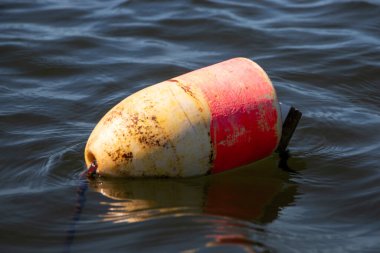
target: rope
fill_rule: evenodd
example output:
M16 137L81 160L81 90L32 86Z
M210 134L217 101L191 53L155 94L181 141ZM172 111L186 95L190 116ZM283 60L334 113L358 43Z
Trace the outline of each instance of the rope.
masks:
M64 252L67 253L71 252L71 247L75 238L76 230L76 226L80 218L82 211L83 211L86 200L85 194L88 188L88 180L86 180L86 178L90 179L95 177L97 168L98 167L96 161L94 161L85 172L83 172L80 176L80 183L77 189L76 194L77 196L75 204L75 209L70 226L70 227L66 232L67 236L66 236Z

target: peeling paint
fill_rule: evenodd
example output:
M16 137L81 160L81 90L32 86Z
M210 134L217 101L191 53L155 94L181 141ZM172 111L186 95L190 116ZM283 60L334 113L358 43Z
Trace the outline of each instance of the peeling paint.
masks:
M239 140L239 137L246 136L246 129L243 127L236 129L232 134L228 135L227 136L227 137L219 142L218 141L218 145L228 146L232 146L236 144Z

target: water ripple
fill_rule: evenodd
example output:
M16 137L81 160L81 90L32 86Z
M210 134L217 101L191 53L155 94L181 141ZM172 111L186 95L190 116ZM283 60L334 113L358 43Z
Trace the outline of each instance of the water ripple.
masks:
M0 252L89 252L95 248L100 252L142 252L252 252L355 252L378 252L376 236L379 230L379 175L378 168L380 145L378 130L380 126L379 105L380 34L378 18L380 3L372 0L264 1L199 0L185 1L82 1L74 3L70 1L5 1L0 2L0 158L1 162L0 213ZM270 74L281 102L297 106L304 114L289 147L291 156L287 163L296 173L287 173L278 168L279 158L276 154L260 162L224 175L185 180L112 181L100 179L88 184L78 178L85 168L82 154L86 140L95 124L107 110L128 95L144 87L210 64L236 56L244 56L255 60Z

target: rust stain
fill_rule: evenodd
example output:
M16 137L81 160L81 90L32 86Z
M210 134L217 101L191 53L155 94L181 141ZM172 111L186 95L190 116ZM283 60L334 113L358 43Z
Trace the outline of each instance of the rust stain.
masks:
M196 100L198 100L195 95L193 91L192 91L190 86L183 83L175 79L170 79L169 82L173 82L177 84L176 85L182 89L183 91Z
M133 158L133 153L131 152L127 152L129 153L125 153L121 156L125 159L128 160Z
M160 114L154 114L156 113L146 115L142 112L139 118L139 122L131 129L131 135L134 136L144 149L160 148L172 151L175 158L174 164L180 164L175 145L170 138L170 135L166 131L160 124ZM155 166L156 161L152 160L153 167L148 169L144 173L148 176L155 176L159 175L164 177L169 176L169 172ZM155 111L156 106L154 101L145 101L146 107L145 105L146 111Z
M131 120L133 124L137 124L139 120L139 118L137 114L133 114L135 115L132 115Z
M156 116L149 117L140 117L140 121L136 122L133 122L133 127L128 127L131 136L136 136L140 144L147 147L168 147L168 136L164 134L160 125L159 124Z
M123 163L127 163L132 162L133 158L133 153L131 152L125 152L122 147L118 147L115 151L111 152L110 151L106 151L107 155L118 165L122 165Z
M115 118L119 118L122 117L122 112L123 108L116 107L118 108L115 108L109 112L104 120L104 124L111 124L111 123Z
M144 101L144 110L142 111L127 115L122 118L121 126L118 132L123 131L123 136L115 134L118 139L119 149L125 151L120 153L117 149L113 154L108 154L114 162L119 165L120 172L126 175L130 173L125 170L126 165L133 160L133 153L128 151L131 150L128 144L130 139L136 140L140 145L141 149L148 150L160 148L168 150L168 149L172 149L178 162L175 146L171 141L169 136L165 131L161 125L159 115L153 114L146 114L145 112L153 111L147 108L155 108L151 101ZM151 160L152 166L141 172L143 174L134 176L149 176L166 175L156 167L154 160Z
M194 95L189 86L184 85L180 85L179 83L180 88L182 88L185 92L186 93L190 95L190 96L195 98Z
M199 112L201 113L200 115L202 119L203 123L206 128L208 128L208 124L206 119L204 117L203 113L204 109L204 105L199 99L196 93L192 90L190 85L187 85L180 81L175 79L170 79L169 82L173 82L179 87L187 94L192 98L195 103L197 107Z

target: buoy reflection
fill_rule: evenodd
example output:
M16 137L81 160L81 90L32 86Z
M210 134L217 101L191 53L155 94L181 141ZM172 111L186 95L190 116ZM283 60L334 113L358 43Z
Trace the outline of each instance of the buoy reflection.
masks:
M176 216L201 213L213 215L218 215L256 221L262 223L271 222L278 216L279 210L293 203L297 192L297 186L289 182L289 173L277 167L275 159L270 158L232 171L214 175L183 179L159 179L155 178L135 179L100 179L100 182L93 182L92 187L103 195L117 201L108 203L108 212L103 216L104 221L121 222L136 222L165 215L172 215Z

